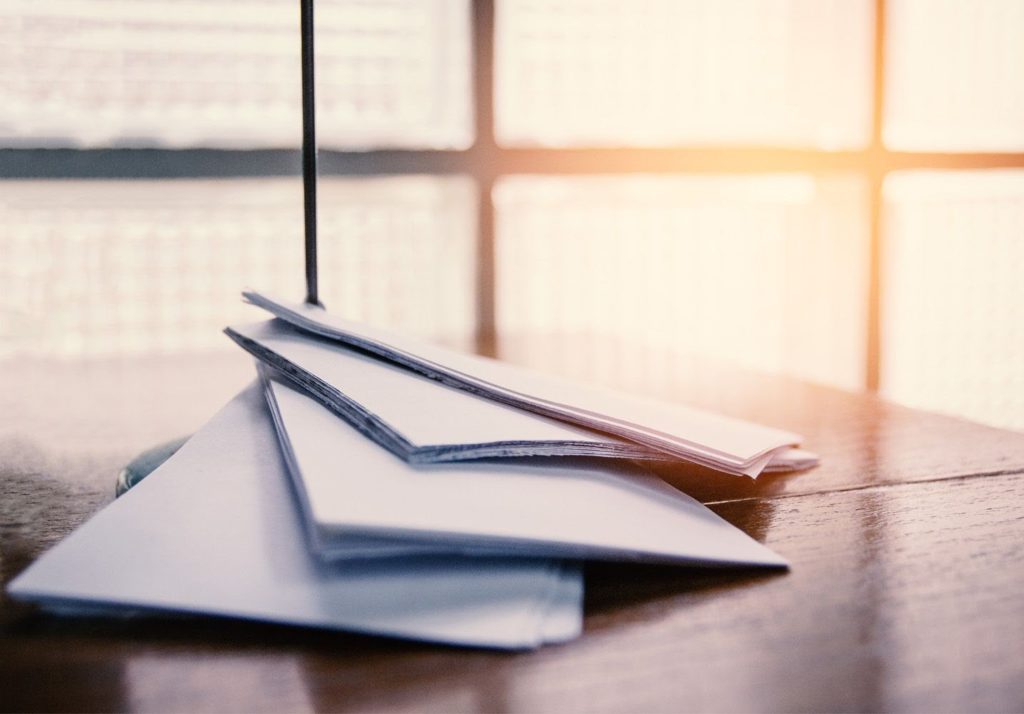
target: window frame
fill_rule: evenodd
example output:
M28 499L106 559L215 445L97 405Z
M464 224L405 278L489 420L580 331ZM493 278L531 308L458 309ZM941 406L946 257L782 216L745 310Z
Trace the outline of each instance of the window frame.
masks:
M495 298L495 215L492 197L495 182L503 175L520 174L573 175L709 173L714 174L801 172L819 175L840 172L862 176L869 188L867 341L864 347L865 389L877 393L880 382L882 303L881 299L883 187L886 176L893 171L916 170L1024 168L1024 152L913 152L889 150L883 142L886 54L886 0L874 0L874 22L871 138L863 149L838 151L728 146L709 148L537 148L503 147L496 142L494 131L494 41L496 0L468 0L471 6L473 87L474 143L465 150L419 149L389 149L365 151L320 150L319 175L355 177L394 175L465 175L474 179L479 193L475 281L476 349L494 357L499 351ZM96 179L167 178L215 178L271 176L301 176L301 150L131 149L46 149L0 148L0 180L69 178Z

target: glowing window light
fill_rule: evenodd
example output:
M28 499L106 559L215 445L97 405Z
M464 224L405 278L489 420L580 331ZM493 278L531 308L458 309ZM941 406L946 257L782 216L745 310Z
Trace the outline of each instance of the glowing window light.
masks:
M885 184L886 217L883 286L882 392L888 397L914 406L954 413L1002 426L1024 429L1024 240L1024 170L999 171L909 172L892 175Z
M0 356L14 353L68 357L154 353L182 353L231 348L220 329L232 322L262 319L261 313L241 304L239 291L248 285L298 299L303 295L301 187L294 179L233 180L5 182L0 202L0 285ZM404 177L369 180L322 179L320 197L321 297L335 313L460 344L469 340L474 331L475 186L465 178Z
M496 119L498 140L508 145L582 146L586 145L771 144L832 149L859 148L870 138L871 58L873 31L873 3L863 0L578 0L499 0L497 5L496 66Z
M234 148L298 146L301 131L298 30L298 4L271 0L57 0L9 0L0 4L0 141L19 146L202 146ZM473 142L470 78L469 8L466 0L318 0L316 4L319 141L323 146L355 149L389 147L465 148Z
M1024 1L1008 0L889 0L886 92L884 142L894 149L928 151L1024 151Z
M824 178L796 175L544 178L523 176L506 178L496 187L497 229L497 319L500 333L603 336L657 349L668 348L738 363L744 366L858 389L863 387L866 326L867 249L864 187L858 178L840 176Z

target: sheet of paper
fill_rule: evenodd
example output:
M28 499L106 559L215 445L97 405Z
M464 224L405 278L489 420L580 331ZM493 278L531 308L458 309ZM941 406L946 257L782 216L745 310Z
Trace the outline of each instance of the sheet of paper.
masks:
M412 462L429 462L475 458L552 454L593 455L619 455L630 458L673 458L669 455L614 436L604 435L456 389L333 341L309 335L278 319L265 322L229 328L226 333L251 354L295 381L305 391L313 394L372 438L383 437L385 447Z
M380 445L412 463L435 463L473 459L533 456L591 456L609 458L676 460L666 452L509 406L442 383L331 340L303 332L281 320L274 320L228 328L224 331L245 350L289 380L291 384L315 398ZM773 453L764 471L807 469L818 462L812 454L788 448Z
M167 463L40 558L8 586L9 595L46 604L148 608L228 616L481 647L531 648L545 641L570 639L580 633L582 588L578 569L541 559L440 557L373 560L328 565L309 553L299 512L260 388L250 387L232 401Z
M275 379L268 379L266 393L317 549L327 557L344 557L348 539L374 537L453 548L469 554L500 550L531 556L663 561L717 565L786 566L785 560L686 495L634 467L603 460L548 459L544 458L412 465L381 448L311 398Z
M252 291L243 293L247 300L303 330L343 342L461 389L465 389L513 406L617 435L673 454L681 458L732 473L756 474L757 465L767 465L765 456L784 447L798 445L800 437L791 433L699 410L621 394L545 375L487 358L455 352L435 345L345 320L320 308L281 301Z

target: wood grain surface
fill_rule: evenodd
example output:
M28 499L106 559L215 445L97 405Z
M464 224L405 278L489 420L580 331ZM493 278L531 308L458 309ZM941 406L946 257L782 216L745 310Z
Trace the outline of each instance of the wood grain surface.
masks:
M710 504L720 515L792 560L788 574L603 564L588 566L585 634L575 642L524 654L500 654L213 618L175 616L67 618L41 614L31 607L0 600L0 709L7 711L851 711L1024 711L1024 435L898 407L873 398L676 357L653 369L629 350L585 342L537 340L501 344L511 359L796 430L823 459L822 467L805 474L768 477L751 482L680 468L661 469L666 479ZM115 472L140 449L194 430L253 375L250 363L238 354L58 364L9 360L0 376L0 571L4 583L112 498ZM615 359L590 360L586 356L612 349Z

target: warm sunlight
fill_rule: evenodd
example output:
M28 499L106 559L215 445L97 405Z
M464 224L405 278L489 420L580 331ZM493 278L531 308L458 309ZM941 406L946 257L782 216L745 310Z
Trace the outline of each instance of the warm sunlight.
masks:
M921 157L947 152L1020 152L1024 144L1024 4L1016 0L889 0L885 5L883 112L874 136L875 0L501 0L495 4L493 53L494 147L475 155L474 98L472 4L463 0L318 0L318 136L330 159L320 210L322 294L341 314L458 342L495 327L499 334L579 335L692 354L853 389L876 386L893 400L1023 427L1024 374L1023 297L1017 286L1024 205L1019 174L951 154L933 168ZM2 186L0 353L62 356L227 350L213 326L242 311L234 297L242 284L258 284L293 296L301 292L301 209L292 153L254 152L251 166L242 150L295 149L300 136L295 5L269 0L47 0L16 0L0 5L0 145L11 148L121 149L125 162L132 148L230 149L238 154L197 153L194 160L172 151L95 177L84 164L76 182L56 182L33 161ZM354 152L393 150L387 164Z
M517 0L499 3L496 61L498 139L506 144L557 146L620 145L628 146L762 144L838 149L863 147L870 139L871 60L873 4L868 2L751 2L747 0L618 2Z

